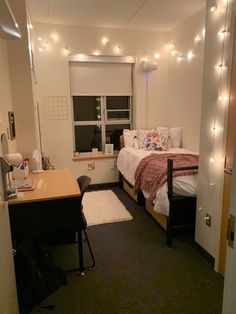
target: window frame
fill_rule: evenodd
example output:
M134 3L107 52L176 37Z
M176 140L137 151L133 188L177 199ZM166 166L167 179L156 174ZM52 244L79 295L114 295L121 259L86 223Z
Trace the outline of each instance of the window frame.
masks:
M106 99L108 97L112 95L99 95L101 96L96 95L93 97L99 97L100 99L101 111L101 120L83 121L75 121L74 118L74 106L73 97L77 97L74 94L71 98L72 108L72 117L73 139L73 147L74 151L76 151L76 147L75 128L77 126L101 125L102 147L102 151L104 151L106 142L106 125L129 125L131 130L132 129L133 117L133 96L129 95L113 95L111 96L117 97L121 96L128 97L129 103L129 109L123 109L107 110ZM128 111L129 113L129 119L110 119L110 121L107 117L107 113L110 111ZM86 96L91 97L91 95L78 95L78 97L82 96Z

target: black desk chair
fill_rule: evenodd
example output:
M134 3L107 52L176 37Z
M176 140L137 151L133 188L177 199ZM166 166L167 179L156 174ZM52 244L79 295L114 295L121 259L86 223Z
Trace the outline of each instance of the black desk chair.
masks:
M77 234L78 239L77 243L78 243L79 264L79 269L82 274L83 274L83 270L90 268L93 268L95 265L95 261L94 257L86 231L87 223L86 219L83 212L83 207L82 202L84 194L86 191L88 187L91 182L91 179L87 176L80 176L77 180L81 193L79 208L81 216L81 229L84 233L85 239L84 241L82 239L82 233L80 232L76 232ZM83 263L83 241L88 242L87 243L90 254L92 260L92 264L86 267L84 267Z

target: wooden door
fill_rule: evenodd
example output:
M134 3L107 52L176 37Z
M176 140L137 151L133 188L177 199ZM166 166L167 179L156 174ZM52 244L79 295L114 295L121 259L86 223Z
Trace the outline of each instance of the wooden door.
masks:
M231 180L232 174L229 170L233 168L234 148L234 142L236 130L236 38L234 42L233 61L231 78L230 95L229 107L228 118L227 135L226 150L225 171L224 178L223 204L222 208L221 237L220 245L219 264L219 268L218 270L220 274L224 276L225 270L226 255L227 241L227 231L229 211L230 196L231 186ZM236 34L236 23L235 21L234 34Z
M233 240L233 233L236 233L235 221L236 213L236 193L232 192L230 198L230 208L229 212L231 219L231 227L230 231L231 233L230 242L227 246L227 252L225 272L224 289L223 305L223 309L222 314L236 314L236 300L235 296L236 284L236 248L235 244ZM234 160L232 178L232 191L236 191L236 150L234 151ZM235 139L235 149L236 149L236 137Z

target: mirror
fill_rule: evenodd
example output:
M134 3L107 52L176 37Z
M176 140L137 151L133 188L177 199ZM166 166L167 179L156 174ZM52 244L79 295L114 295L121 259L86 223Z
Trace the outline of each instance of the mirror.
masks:
M0 0L0 36L4 38L21 38L21 33L20 33L18 24L16 21L12 11L9 4L7 0Z

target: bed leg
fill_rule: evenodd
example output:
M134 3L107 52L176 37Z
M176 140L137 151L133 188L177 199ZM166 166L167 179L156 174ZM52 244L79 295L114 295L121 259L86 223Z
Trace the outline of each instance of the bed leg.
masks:
M169 217L167 219L167 233L166 231L167 239L167 246L171 248L172 246L172 239L173 235L172 228L172 224L171 213L169 213Z
M172 246L172 235L169 229L167 232L167 246L171 248Z

